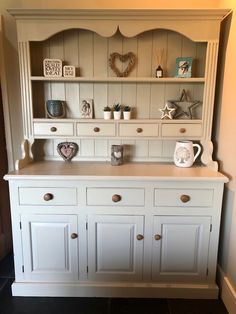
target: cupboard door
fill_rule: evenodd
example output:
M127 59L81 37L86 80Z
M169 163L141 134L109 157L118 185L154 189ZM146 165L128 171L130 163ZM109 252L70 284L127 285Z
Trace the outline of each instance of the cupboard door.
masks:
M33 281L74 281L78 280L78 246L77 235L77 216L71 215L36 215L24 214L22 217L22 241L23 245L24 267L25 279Z
M112 281L123 281L142 280L143 249L143 230L144 232L143 224L144 220L142 216L126 216L104 215L90 215L88 218L88 274L89 280Z
M158 281L169 281L173 282L188 281L201 281L206 279L207 272L208 252L211 217L192 217L170 216L154 216L153 248L152 279Z

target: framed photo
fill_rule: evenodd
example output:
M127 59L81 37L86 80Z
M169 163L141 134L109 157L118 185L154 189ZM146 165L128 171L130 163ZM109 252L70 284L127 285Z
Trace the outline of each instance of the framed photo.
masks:
M44 59L43 62L43 72L45 77L61 77L62 75L62 60L58 59Z
M80 102L80 110L81 118L85 118L92 119L93 117L93 107L94 103L93 99L81 99Z
M193 58L191 57L179 57L177 58L176 59L176 77L186 78L190 78L192 73L192 64Z

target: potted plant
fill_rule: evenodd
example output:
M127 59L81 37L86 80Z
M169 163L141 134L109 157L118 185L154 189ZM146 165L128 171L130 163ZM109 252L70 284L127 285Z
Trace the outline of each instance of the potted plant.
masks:
M125 120L129 120L131 116L131 107L126 105L125 107L124 105L123 112L123 116Z
M111 119L111 108L109 106L105 106L103 110L104 114L104 119L106 120Z
M119 120L121 117L121 107L119 103L118 103L114 105L113 108L113 115L115 120Z

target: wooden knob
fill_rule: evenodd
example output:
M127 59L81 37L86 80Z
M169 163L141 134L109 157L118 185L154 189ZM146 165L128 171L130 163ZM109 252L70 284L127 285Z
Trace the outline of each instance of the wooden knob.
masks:
M57 130L57 128L55 127L51 127L50 130L52 132L56 132Z
M76 233L72 233L71 235L71 239L75 239L78 238L78 234Z
M43 197L43 198L45 201L49 201L53 199L53 194L49 193L46 193Z
M142 128L138 128L136 129L137 133L142 133L143 131L143 129Z
M139 241L145 238L144 237L142 234L138 234L136 237L138 241L139 239Z
M180 128L179 132L182 133L186 133L186 128Z
M100 128L98 127L94 127L93 131L94 129L94 133L95 131L96 133L100 131Z
M113 202L117 202L121 201L122 198L121 195L115 194L112 196L112 200Z
M190 201L190 196L188 195L182 195L181 194L180 199L183 203L186 203Z
M155 236L154 234L154 239L157 241L161 239L163 237L161 235L157 234Z

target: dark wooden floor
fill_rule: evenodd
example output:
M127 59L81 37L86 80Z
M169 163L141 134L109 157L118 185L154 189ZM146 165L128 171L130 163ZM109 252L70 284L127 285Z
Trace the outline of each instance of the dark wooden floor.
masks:
M228 313L222 301L220 300L198 300L176 299L130 299L108 298L63 298L41 297L12 297L11 292L11 284L14 279L14 269L12 255L8 255L4 260L0 262L0 314L85 314L154 314L226 314Z

